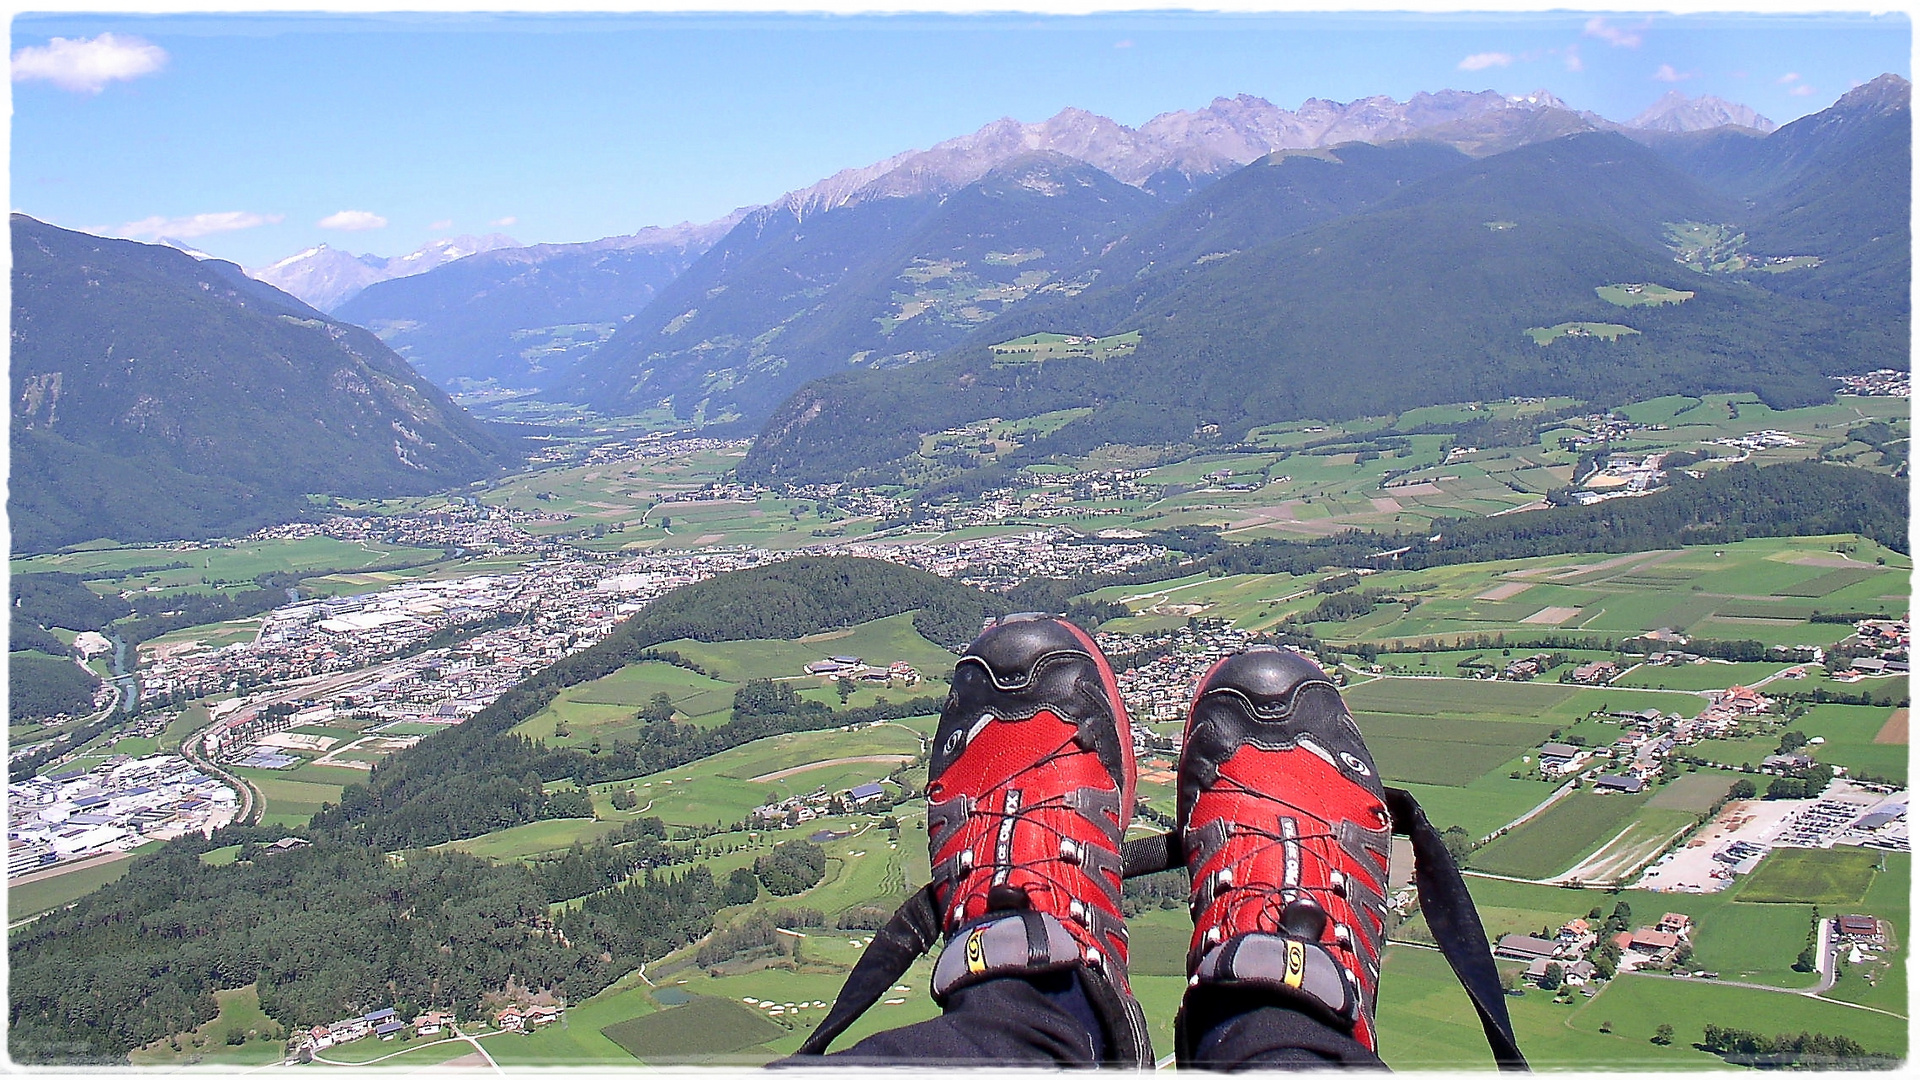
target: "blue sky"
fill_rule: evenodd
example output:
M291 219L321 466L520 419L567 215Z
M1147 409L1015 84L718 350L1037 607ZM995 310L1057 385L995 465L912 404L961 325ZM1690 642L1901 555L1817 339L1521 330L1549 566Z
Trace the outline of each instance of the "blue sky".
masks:
M566 16L17 16L12 25L11 206L61 226L149 239L162 230L252 267L320 242L357 252L398 255L440 235L502 231L525 243L581 241L684 220L707 221L850 167L966 133L1002 116L1033 122L1075 105L1134 126L1163 111L1199 108L1215 97L1247 92L1293 110L1310 96L1336 100L1444 89L1553 92L1575 107L1626 121L1671 89L1744 103L1781 124L1826 107L1851 87L1889 70L1910 78L1911 27L1905 16L1603 16L1592 13L1447 14L986 16L614 15Z

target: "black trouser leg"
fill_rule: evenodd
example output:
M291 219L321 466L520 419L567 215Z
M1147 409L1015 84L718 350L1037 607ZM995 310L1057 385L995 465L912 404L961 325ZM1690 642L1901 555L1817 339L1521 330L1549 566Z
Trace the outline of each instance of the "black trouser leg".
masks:
M1386 1068L1378 1056L1354 1039L1314 1017L1252 994L1228 996L1218 989L1212 994L1189 993L1181 1021L1192 1033L1192 1055L1180 1062L1181 1066L1223 1071L1270 1068L1277 1069Z
M789 1057L778 1065L833 1064L913 1065L918 1064L969 1064L1091 1066L1100 1062L1101 1050L1096 1021L1068 972L1034 979L1011 977L993 979L953 992L941 1017L873 1035L847 1049L822 1057Z

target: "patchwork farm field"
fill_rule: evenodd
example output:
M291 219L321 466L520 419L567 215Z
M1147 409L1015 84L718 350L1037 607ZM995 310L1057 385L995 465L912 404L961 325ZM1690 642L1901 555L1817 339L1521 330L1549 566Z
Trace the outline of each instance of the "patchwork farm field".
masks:
M1549 724L1511 721L1491 722L1483 720L1357 712L1355 716L1382 776L1391 781L1460 787L1515 759L1545 740L1554 728Z
M1556 802L1552 807L1472 855L1470 865L1477 871L1534 879L1543 878L1568 870L1584 855L1616 836L1640 810L1650 796L1618 793L1600 794L1579 790Z
M602 1034L637 1059L656 1065L722 1061L739 1052L783 1036L788 1032L741 1002L695 994L690 1002L603 1027Z
M741 684L759 678L786 682L805 697L839 708L844 704L829 679L803 674L806 665L834 655L859 655L870 665L883 667L895 661L906 661L922 674L920 683L859 684L844 702L845 707L870 706L883 697L896 701L919 697L941 698L956 656L917 633L910 612L792 641L760 640L712 643L683 639L659 645L660 652L674 652L702 670L698 672L662 661L645 661L625 667L602 678L565 689L544 710L515 726L514 733L545 740L551 745L583 747L638 735L642 725L637 712L661 692L667 694L679 719L704 726L722 723L730 716L734 693Z
M253 588L255 577L267 573L336 569L347 570L383 565L435 562L445 558L441 550L394 546L371 541L342 541L320 535L295 539L264 539L217 545L139 546L95 548L9 560L12 574L52 572L87 574L122 572L121 576L95 578L88 584L98 592L153 589L201 592L221 585ZM165 570L141 568L170 566Z
M1896 613L1905 609L1910 558L1853 537L1801 537L1751 540L1719 546L1613 556L1571 555L1380 573L1369 579L1369 587L1387 589L1415 603L1411 611L1388 604L1350 623L1324 624L1319 632L1331 640L1389 645L1432 638L1444 644L1478 635L1502 635L1522 642L1546 632L1580 632L1613 638L1661 629L1714 638L1759 640L1764 644L1831 644L1852 633L1848 625L1807 622L1816 609ZM1636 677L1686 680L1697 667L1644 669ZM1817 600L1803 593L1817 580L1824 591ZM1700 689L1689 681L1675 681L1669 684L1678 689ZM1190 595L1199 603L1207 594L1196 588ZM1838 545L1853 548L1844 555L1831 550Z

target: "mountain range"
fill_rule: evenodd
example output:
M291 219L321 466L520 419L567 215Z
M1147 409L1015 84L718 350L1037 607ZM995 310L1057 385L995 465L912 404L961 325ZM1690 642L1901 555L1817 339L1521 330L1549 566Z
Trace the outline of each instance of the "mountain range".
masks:
M1833 107L1766 135L1733 129L1632 139L1618 132L1584 131L1477 159L1435 144L1345 145L1319 155L1270 154L1109 244L1103 256L1070 274L1091 284L1072 295L1041 295L985 324L935 359L893 371L844 370L807 383L768 418L740 473L755 480L893 479L927 434L988 417L1017 418L1070 408L1094 410L1012 454L1002 465L1089 450L1104 443L1173 444L1235 439L1254 424L1307 417L1341 419L1454 400L1561 393L1604 404L1669 393L1755 391L1776 407L1828 399L1831 375L1905 361L1908 332L1910 85L1888 75L1850 93ZM1038 332L1138 338L1125 354L1022 362L990 347ZM1691 295L1667 304L1608 300L1604 287L1653 285Z
M503 247L462 258L437 270L377 282L340 303L334 315L371 329L436 384L458 391L486 386L537 387L549 384L598 347L742 218L742 212L704 225L683 224L585 243Z
M1198 111L1162 114L1137 129L1073 108L1035 125L1001 120L973 134L841 173L759 209L546 394L610 412L639 412L668 402L679 417L758 425L774 404L809 380L863 367L884 368L925 360L1011 310L1078 292L1103 271L1092 259L1217 181L1270 154L1316 151L1346 144L1420 142L1478 157L1569 134L1625 128L1571 109L1545 90L1524 97L1442 90L1400 102L1380 96L1343 104L1313 99L1294 112L1250 96L1220 98ZM1646 137L1729 114L1766 120L1716 99L1667 101L1645 114ZM1011 213L1004 207L969 218L965 205L1006 198L1017 190L1048 205ZM1051 178L1037 182L1032 171L1050 158ZM1051 220L1057 216L1079 223L1066 234ZM1020 217L1035 222L1032 239L1015 223ZM1078 182L1059 181L1077 167Z
M500 233L479 237L468 235L437 239L408 254L390 258L370 254L354 255L322 243L262 267L248 270L249 275L298 298L319 310L330 312L371 285L388 280L420 274L477 253L519 246L517 241Z
M902 314L887 290L853 322L875 320L881 336L812 327L803 296L862 276L847 258L815 257L793 301L767 317L723 318L711 303L683 323L675 320L700 306L678 292L641 317L665 285L737 225L752 231L726 245L733 263L754 239L796 227L795 249L864 250L868 238L857 235L875 217L887 218L890 237L913 212L897 205L882 213L831 218L833 212L886 199L919 200L919 212L1027 156L1047 153L1080 162L1171 204L1266 154L1356 141L1383 142L1419 137L1483 155L1579 131L1620 130L1643 136L1732 122L1770 131L1771 122L1740 105L1672 94L1626 125L1572 110L1546 90L1520 96L1443 90L1399 102L1381 95L1344 103L1311 98L1293 111L1249 95L1218 98L1199 110L1166 112L1135 128L1074 108L1035 124L1002 119L964 136L839 173L776 200L700 226L685 225L585 244L503 250L445 269L365 286L368 268L339 251L295 259L269 279L319 307L373 329L444 388L539 388L618 411L641 409L671 397L682 415L759 415L800 381L855 363L907 363L958 340L953 332L1004 306L1002 286L1044 270L1052 287L1071 288L1059 275L1064 251L1011 275L975 275L986 306L964 303L964 289L903 289L903 305L920 299L944 308L973 307L967 318L908 319L915 333L893 334ZM700 381L747 386L752 401L734 401L725 391L710 408L686 391ZM337 283L319 270L322 258L342 274ZM729 272L708 268L709 289ZM292 271L311 263L309 280L297 280Z
M101 538L138 542L240 533L299 515L311 494L371 496L425 493L486 476L514 460L513 448L475 421L368 331L336 320L219 260L197 259L172 247L103 238L60 229L16 213L11 220L13 268L9 514L16 554Z

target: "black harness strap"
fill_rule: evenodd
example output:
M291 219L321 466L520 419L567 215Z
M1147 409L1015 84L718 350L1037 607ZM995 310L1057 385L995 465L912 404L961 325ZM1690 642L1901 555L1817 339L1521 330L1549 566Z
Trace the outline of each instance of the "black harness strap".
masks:
M1414 876L1422 909L1436 942L1475 1006L1498 1067L1522 1072L1529 1068L1515 1041L1498 976L1489 951L1485 933L1464 882L1439 835L1408 791L1387 787L1385 799L1397 833L1411 837L1415 854ZM906 973L913 962L939 942L941 922L931 883L911 896L874 938L852 970L830 1012L796 1052L801 1055L823 1055L832 1041L870 1008ZM1184 857L1177 834L1168 832L1126 842L1122 854L1123 874L1130 879L1184 865Z
M1403 789L1386 788L1386 802L1397 832L1408 836L1413 843L1416 886L1421 908L1436 942L1473 1003L1499 1069L1526 1072L1530 1068L1515 1041L1497 971L1490 953L1486 934L1464 882L1441 837L1410 793Z
M939 941L942 922L931 883L909 897L866 948L847 979L828 1015L796 1051L802 1055L823 1055L830 1043L882 997L921 955L925 955Z

